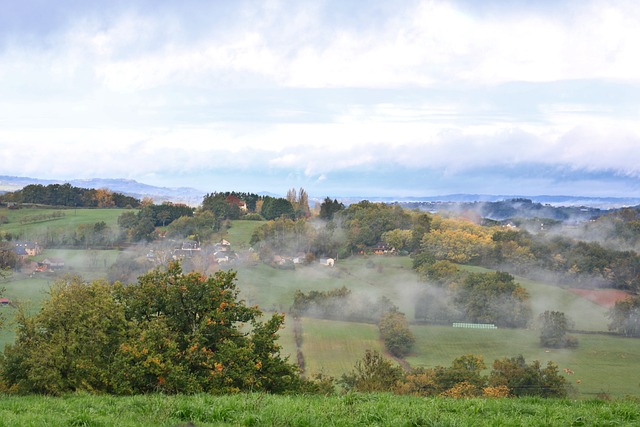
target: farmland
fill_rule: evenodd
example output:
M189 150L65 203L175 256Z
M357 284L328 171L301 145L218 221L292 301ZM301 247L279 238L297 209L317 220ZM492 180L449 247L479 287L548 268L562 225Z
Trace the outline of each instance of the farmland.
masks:
M488 366L496 358L523 355L527 360L554 361L562 368L570 368L575 374L566 377L573 384L579 399L606 395L617 398L640 394L640 386L628 373L640 366L640 341L603 334L579 334L579 348L571 350L549 350L539 347L539 331L530 329L467 330L443 326L412 324L411 328L416 337L416 349L405 359L413 367L448 366L454 358L470 353L483 355ZM265 311L287 311L292 304L294 291L326 291L345 286L354 293L389 297L410 320L414 318L416 293L422 286L411 267L412 261L408 256L380 256L370 255L339 260L333 269L316 263L291 270L276 269L261 263L238 267L237 281L242 297L250 304L257 304ZM383 350L376 325L305 318L302 322L304 337L302 348L308 374L320 373L337 377L350 370L366 349ZM535 316L545 310L561 310L575 321L575 329L598 332L607 331L607 309L570 290L552 284L516 277L517 281L525 287L530 295ZM117 250L78 249L74 250L47 249L37 258L58 257L66 260L65 272L79 274L89 280L106 277L107 270L121 252ZM74 227L82 221L88 223L103 221L115 227L119 210L87 210L69 211L64 217L39 224L31 223L16 227L16 217L2 227L3 232L13 223L13 232L33 237L54 223L59 227ZM53 277L31 277L25 273L17 273L5 284L5 296L14 301L28 302L33 309L42 302ZM223 236L237 249L247 248L252 231L261 222L251 221L237 221ZM280 334L283 352L295 360L295 348L290 320ZM13 336L10 325L5 327L0 338L0 344L11 343ZM5 306L3 311L11 320L13 309ZM489 271L478 267L463 267L476 272Z

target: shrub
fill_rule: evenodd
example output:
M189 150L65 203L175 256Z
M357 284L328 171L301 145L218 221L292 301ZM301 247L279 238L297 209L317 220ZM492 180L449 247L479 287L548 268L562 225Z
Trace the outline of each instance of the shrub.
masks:
M399 366L395 366L388 360L383 357L379 352L375 351L367 350L363 359L356 362L354 370L349 373L343 375L340 382L348 391L368 392L385 391L391 391L398 387L403 377L403 369Z

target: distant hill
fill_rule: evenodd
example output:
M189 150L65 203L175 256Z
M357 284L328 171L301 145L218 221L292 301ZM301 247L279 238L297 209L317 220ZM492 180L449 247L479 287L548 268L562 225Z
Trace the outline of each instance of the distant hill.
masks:
M477 194L450 194L448 195L409 197L346 197L342 198L338 197L338 200L347 205L353 203L366 199L373 202L396 203L409 206L412 205L446 203L459 203L496 202L518 199L527 199L533 202L556 207L579 207L581 206L604 209L612 209L626 207L636 206L640 205L640 198L606 197L539 195L535 196L523 195L499 195Z
M0 191L14 191L19 190L28 185L35 184L47 185L52 184L61 184L68 183L76 187L85 188L107 188L113 191L141 199L145 197L151 197L155 203L160 203L164 201L170 201L176 203L184 203L193 206L200 205L206 192L192 188L186 187L169 188L167 187L158 187L127 179L104 179L100 178L67 180L52 180L24 177L0 176Z
M332 199L337 199L346 205L359 202L366 199L373 202L396 203L409 207L441 203L457 203L498 202L508 200L525 198L535 203L557 207L565 206L578 207L582 206L603 209L611 209L640 205L640 198L598 197L538 195L539 196L519 195L456 194L447 195L410 197L392 197L358 196L351 197L331 196ZM40 184L44 185L69 183L74 186L84 188L107 188L113 191L141 199L145 197L152 197L156 203L168 201L196 206L200 204L206 192L191 187L178 187L174 188L153 186L128 179L105 179L101 178L65 180L50 180L26 177L0 176L0 193L4 191L16 191L30 184ZM309 200L311 204L323 202L324 198L310 196ZM280 197L284 196L262 191L256 194L265 196Z

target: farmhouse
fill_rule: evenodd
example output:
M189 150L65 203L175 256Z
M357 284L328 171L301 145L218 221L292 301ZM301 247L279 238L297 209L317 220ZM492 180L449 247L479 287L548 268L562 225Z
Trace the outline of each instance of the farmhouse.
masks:
M16 254L20 256L35 256L41 253L42 251L41 247L39 246L37 242L18 241L14 243L14 245Z

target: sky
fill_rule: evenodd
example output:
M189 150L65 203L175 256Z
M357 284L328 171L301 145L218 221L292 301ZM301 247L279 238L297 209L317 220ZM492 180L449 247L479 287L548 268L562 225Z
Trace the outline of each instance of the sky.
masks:
M166 187L188 186L205 191L266 191L284 195L289 188L304 188L311 196L432 196L452 193L640 197L640 1L516 1L340 0L296 1L106 0L0 0L0 174L48 179L123 178Z

